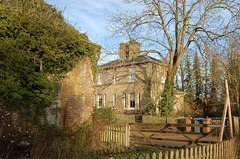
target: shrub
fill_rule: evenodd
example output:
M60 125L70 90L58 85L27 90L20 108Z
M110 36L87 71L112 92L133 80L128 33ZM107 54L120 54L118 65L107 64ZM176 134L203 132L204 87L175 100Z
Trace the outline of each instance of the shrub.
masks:
M100 121L102 123L100 124L106 125L115 124L117 120L116 116L112 110L112 108L94 108L93 115L93 121L94 123L98 123L98 125Z

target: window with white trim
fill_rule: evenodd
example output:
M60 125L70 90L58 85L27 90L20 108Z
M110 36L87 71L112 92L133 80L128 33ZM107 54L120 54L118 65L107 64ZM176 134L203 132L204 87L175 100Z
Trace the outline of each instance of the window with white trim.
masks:
M138 99L138 109L140 109L140 103L141 99L140 94L139 92Z
M103 84L103 73L102 71L99 75L99 84Z
M106 94L104 94L103 103L103 107L106 107Z
M124 94L123 101L124 105L124 109L126 109L126 94Z
M130 94L130 109L135 109L135 94Z
M161 83L165 83L166 78L166 74L164 70L163 69L161 76Z
M98 97L99 97L98 100L98 107L102 107L102 94L99 94Z
M116 72L114 72L113 78L113 82L116 83Z
M116 94L114 94L113 97L113 109L117 108L116 107Z
M135 78L136 78L135 69L136 68L131 68L130 72L131 74L130 78L130 82L134 82Z

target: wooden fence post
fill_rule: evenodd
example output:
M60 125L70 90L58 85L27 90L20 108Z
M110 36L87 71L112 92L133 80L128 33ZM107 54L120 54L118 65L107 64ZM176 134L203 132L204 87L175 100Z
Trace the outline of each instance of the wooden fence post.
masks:
M230 100L228 86L227 79L225 79L226 94L226 98L223 112L222 117L221 130L220 128L219 142L222 142L223 133L225 124L226 117L227 111L228 110L230 129L230 136L233 137L232 124L232 118L231 113Z
M185 117L185 124L191 124L192 117ZM191 127L186 127L186 132L191 132Z
M131 125L127 124L125 126L125 146L128 147L130 146L130 126Z
M202 123L205 124L211 124L211 118L204 118L203 120L202 118ZM210 127L203 127L203 133L208 133L212 130L211 129Z
M224 127L225 127L225 123L227 111L228 100L230 99L226 98L223 112L222 116L221 127L220 131L219 138L218 142L222 142Z
M234 136L240 137L239 136L239 118L234 116L233 118L234 132Z

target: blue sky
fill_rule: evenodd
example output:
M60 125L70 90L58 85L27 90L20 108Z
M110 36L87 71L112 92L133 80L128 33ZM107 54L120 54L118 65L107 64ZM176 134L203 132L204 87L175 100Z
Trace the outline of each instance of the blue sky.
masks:
M126 4L121 0L45 0L47 3L52 5L58 8L59 9L64 11L63 14L70 24L71 24L77 29L81 32L84 33L86 32L90 40L91 41L99 44L103 47L109 49L114 43L115 45L112 50L116 52L118 50L117 46L118 47L122 40L127 40L125 39L118 39L114 38L114 39L109 38L108 33L106 29L108 21L107 20L108 16L112 13L116 11L116 9L132 7L132 6ZM102 53L101 60L103 64L104 63L114 59L118 57L114 56L107 56L103 54ZM103 48L101 52L104 52Z
M107 36L106 26L107 24L107 18L111 13L116 11L117 8L127 7L128 6L121 1L123 0L44 0L48 3L55 6L61 10L65 10L63 14L66 19L81 32L85 33L86 32L92 42L100 43L104 41Z

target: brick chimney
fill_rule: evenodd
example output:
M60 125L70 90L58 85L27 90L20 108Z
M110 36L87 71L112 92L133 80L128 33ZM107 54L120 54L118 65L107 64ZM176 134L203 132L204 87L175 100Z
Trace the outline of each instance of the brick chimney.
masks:
M132 59L137 57L138 55L139 57L141 44L132 39L130 41L125 43L122 40L122 43L120 45L120 59Z

